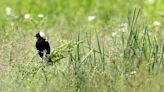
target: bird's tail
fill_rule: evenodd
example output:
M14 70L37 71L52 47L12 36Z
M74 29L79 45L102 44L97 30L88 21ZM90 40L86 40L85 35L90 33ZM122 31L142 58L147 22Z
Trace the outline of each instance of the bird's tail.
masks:
M51 57L50 59L49 57L48 62L52 62Z
M46 57L48 61L48 62L52 62L51 58L50 57L46 55Z

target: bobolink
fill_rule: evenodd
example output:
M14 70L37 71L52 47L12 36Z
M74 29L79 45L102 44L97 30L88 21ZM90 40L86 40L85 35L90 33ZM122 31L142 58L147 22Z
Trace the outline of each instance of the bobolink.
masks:
M45 54L46 58L49 53L50 55L50 46L48 41L47 41L43 32L40 32L35 35L35 36L37 39L36 44L36 48L38 51L39 56L40 56L42 59L45 51L47 52L45 53L46 55ZM48 62L51 62L51 59L49 58Z

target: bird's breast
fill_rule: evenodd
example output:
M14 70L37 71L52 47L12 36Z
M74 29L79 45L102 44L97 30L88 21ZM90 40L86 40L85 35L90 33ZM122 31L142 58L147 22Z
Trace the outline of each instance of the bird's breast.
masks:
M42 40L39 41L39 39L36 43L36 46L37 50L42 51L46 49L46 42Z

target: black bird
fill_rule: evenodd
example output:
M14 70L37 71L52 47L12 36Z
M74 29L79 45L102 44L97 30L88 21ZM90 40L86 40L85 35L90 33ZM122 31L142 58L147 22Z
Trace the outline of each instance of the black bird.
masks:
M50 49L51 51L50 46L48 41L47 41L43 32L40 32L35 35L35 36L37 39L36 44L36 48L38 51L39 56L42 58L43 58L44 52L45 50L46 52L46 56L45 54L46 58L49 53L50 55ZM51 59L49 58L48 62L51 62Z

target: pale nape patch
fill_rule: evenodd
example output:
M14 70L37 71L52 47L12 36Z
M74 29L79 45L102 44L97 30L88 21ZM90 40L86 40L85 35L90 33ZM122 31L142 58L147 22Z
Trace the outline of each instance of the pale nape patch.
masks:
M47 40L47 38L44 33L45 32L39 32L39 35L43 38Z
M41 37L45 37L45 34L43 32L39 32L39 33Z

